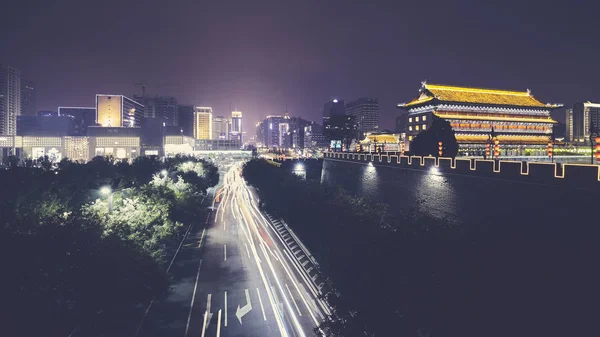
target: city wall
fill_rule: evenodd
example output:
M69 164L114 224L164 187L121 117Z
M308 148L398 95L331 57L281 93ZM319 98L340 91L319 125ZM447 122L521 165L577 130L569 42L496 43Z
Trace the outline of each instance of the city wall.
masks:
M497 160L493 160L434 157L404 156L393 154L345 153L329 152L324 154L324 160L335 160L366 164L370 163L377 166L391 166L411 170L433 170L449 174L481 176L506 180L548 184L565 185L576 188L595 190L600 190L600 166L585 164L566 164L531 162L521 162Z

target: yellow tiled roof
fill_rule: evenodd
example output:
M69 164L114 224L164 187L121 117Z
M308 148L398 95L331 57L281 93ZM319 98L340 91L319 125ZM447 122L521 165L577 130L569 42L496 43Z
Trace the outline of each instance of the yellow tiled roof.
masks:
M545 117L540 116L540 118L533 118L531 117L523 118L516 116L507 117L493 116L495 115L487 116L474 116L452 113L435 112L434 114L439 117L447 119L454 119L475 120L498 121L521 122L525 122L550 123L554 124L559 123L550 117L543 116Z
M374 142L376 139L377 143L398 143L399 141L398 137L395 136L391 134L370 134L372 135L367 135L365 139L360 142L364 144Z
M431 100L435 98L440 101L451 102L457 102L477 104L487 104L532 107L559 107L556 105L552 105L543 103L533 97L529 91L511 91L491 89L474 88L438 85L424 83L422 88L420 97L404 105L409 106L417 105Z
M500 146L503 144L511 144L515 145L522 144L547 144L549 140L549 136L535 135L503 135L501 134L497 136ZM487 143L489 139L487 134L456 134L455 136L458 143Z

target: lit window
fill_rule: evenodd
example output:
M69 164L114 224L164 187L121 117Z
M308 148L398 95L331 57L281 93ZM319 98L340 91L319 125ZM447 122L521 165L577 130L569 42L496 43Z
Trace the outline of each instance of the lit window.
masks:
M409 131L412 131L412 126L409 126Z
M419 117L417 117L415 118L416 122L419 122Z
M413 137L412 135L409 135L409 141L412 141Z
M422 120L425 121L426 121L426 117L428 116L424 115L423 114Z
M410 123L412 122L412 118L411 116L408 120L409 124Z
M415 128L416 131L419 131L419 125L416 125Z
M428 125L424 124L423 123L422 129L425 130L426 130L426 126Z

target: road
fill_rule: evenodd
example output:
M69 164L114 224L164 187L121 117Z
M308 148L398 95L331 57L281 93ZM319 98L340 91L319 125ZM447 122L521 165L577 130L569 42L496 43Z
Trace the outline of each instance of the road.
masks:
M328 305L318 298L321 277L314 273L314 263L309 253L294 234L278 220L270 218L259 210L257 193L241 178L241 162L236 162L220 172L221 180L213 192L211 211L207 219L199 219L199 224L189 233L175 259L170 272L174 278L175 283L169 295L151 304L136 336L218 336L315 336L314 330L329 312Z

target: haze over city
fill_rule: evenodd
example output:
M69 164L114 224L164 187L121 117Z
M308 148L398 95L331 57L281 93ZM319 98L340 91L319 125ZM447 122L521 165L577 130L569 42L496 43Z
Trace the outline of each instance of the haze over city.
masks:
M379 97L382 128L392 129L397 110L394 105L414 98L422 79L435 83L520 90L531 89L536 97L544 101L568 104L585 99L600 99L593 73L597 73L597 46L593 43L598 33L595 16L599 5L592 1L557 1L549 5L547 1L458 2L436 1L412 2L384 1L355 2L345 1L304 1L293 3L274 1L231 1L223 2L179 1L166 3L162 1L133 2L108 0L100 2L8 0L4 2L0 31L1 61L21 69L23 75L37 84L39 110L56 110L56 106L92 106L95 93L121 93L131 96L141 90L134 83L146 83L149 94L175 95L181 103L213 107L216 114L227 114L231 105L245 113L244 128L248 130L265 115L282 113L286 106L292 115L318 120L324 102L334 97L349 100L362 96Z

